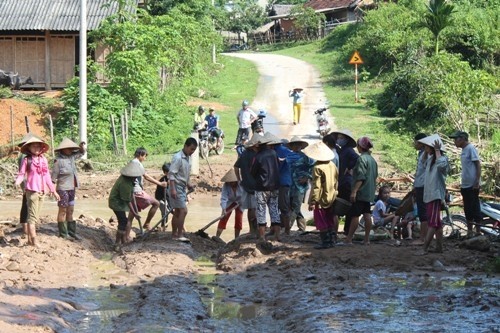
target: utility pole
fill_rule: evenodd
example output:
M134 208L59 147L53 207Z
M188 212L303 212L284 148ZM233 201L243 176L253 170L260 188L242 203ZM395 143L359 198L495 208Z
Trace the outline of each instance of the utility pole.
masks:
M80 0L80 36L79 47L80 61L79 76L80 82L79 86L80 92L79 119L80 142L86 142L88 148L87 135L87 0ZM87 152L85 152L82 158L87 159Z

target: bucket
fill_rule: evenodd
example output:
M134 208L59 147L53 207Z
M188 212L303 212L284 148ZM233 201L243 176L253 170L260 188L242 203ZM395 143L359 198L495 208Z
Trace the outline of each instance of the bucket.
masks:
M341 198L337 197L334 202L333 205L333 209L334 215L342 216L346 215L349 211L351 207L351 202L348 201Z

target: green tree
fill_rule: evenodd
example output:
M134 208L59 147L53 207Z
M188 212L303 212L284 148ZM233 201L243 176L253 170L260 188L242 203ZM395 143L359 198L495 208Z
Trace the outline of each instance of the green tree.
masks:
M428 5L426 5L427 9L427 12L424 17L424 25L431 31L434 36L435 42L435 53L437 54L439 51L439 37L442 31L453 23L453 19L452 14L454 13L455 9L454 5L450 3L446 0L430 0Z
M265 23L266 19L266 14L265 9L258 5L257 0L235 0L228 8L228 29L232 32L236 33L239 35L243 32L248 34L251 31L261 26Z
M294 18L293 24L302 35L306 39L317 38L319 30L322 24L327 19L323 13L316 13L313 8L302 5L295 5L292 9L289 16Z

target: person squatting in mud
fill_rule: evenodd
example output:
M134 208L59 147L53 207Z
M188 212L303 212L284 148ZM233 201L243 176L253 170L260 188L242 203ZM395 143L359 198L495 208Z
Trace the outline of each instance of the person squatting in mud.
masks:
M22 162L14 184L19 187L24 181L26 194L28 217L27 222L28 240L27 244L33 246L37 247L36 236L36 224L39 220L39 216L43 201L47 192L52 194L58 202L60 198L57 192L51 178L48 162L43 154L49 150L49 145L39 138L32 136L21 148L21 152L26 155Z
M52 179L56 182L56 189L61 199L58 203L58 210L57 219L59 236L67 240L69 236L79 241L80 238L77 234L77 229L76 222L73 217L76 189L79 185L77 174L76 160L81 158L86 153L85 142L82 142L78 145L68 138L64 138L58 147L53 150L57 152L51 175Z
M116 235L114 250L118 252L121 251L121 246L127 242L127 237L126 233L128 221L127 215L130 211L130 207L133 197L133 191L136 178L144 175L145 171L141 163L137 163L130 161L127 165L120 170L120 177L115 182L108 197L108 206L116 215L118 222L118 227Z
M235 213L234 234L235 238L239 237L242 227L243 211L241 207L244 190L237 178L234 168L232 168L220 179L224 184L222 187L220 203L224 217L218 222L216 237L220 237L222 233L226 228L227 223L234 209Z

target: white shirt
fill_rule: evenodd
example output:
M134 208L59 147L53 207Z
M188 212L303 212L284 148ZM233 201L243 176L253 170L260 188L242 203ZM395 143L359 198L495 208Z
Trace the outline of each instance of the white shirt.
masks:
M249 108L245 109L241 109L238 114L237 119L238 117L239 128L243 129L250 128L251 126L252 120L257 118L257 117L256 113Z

